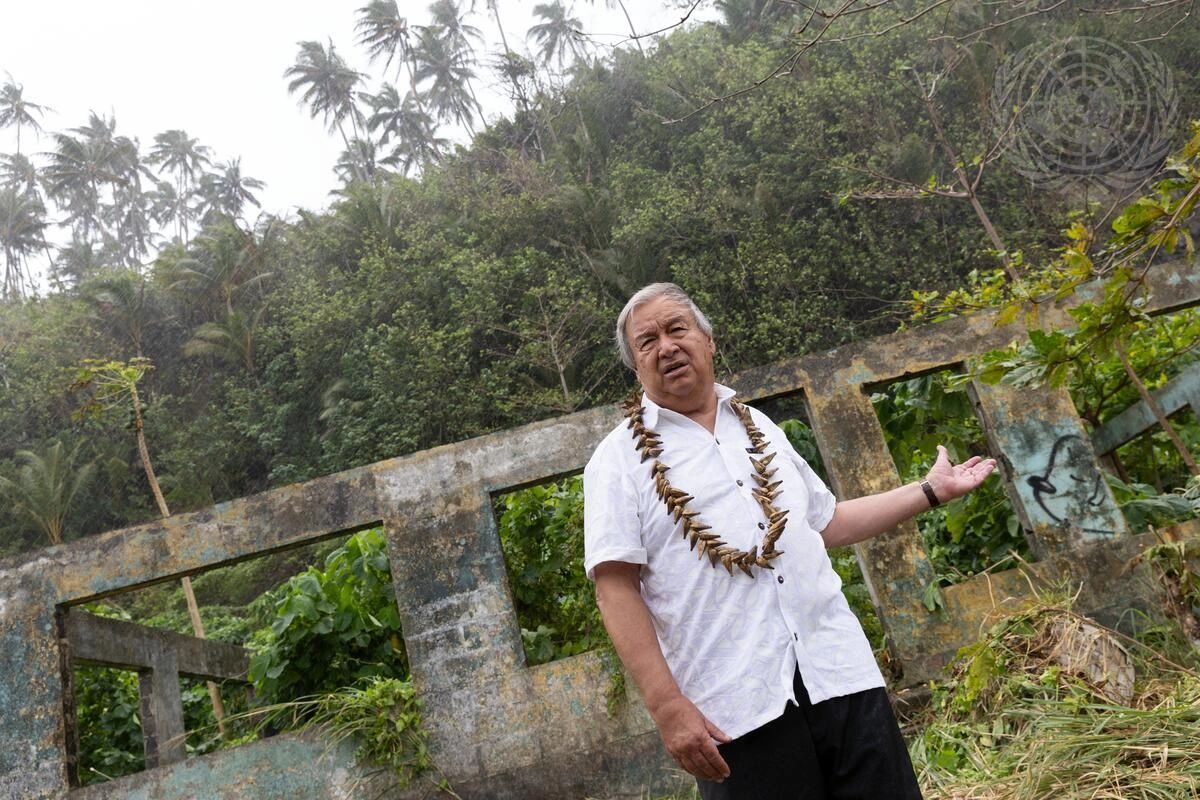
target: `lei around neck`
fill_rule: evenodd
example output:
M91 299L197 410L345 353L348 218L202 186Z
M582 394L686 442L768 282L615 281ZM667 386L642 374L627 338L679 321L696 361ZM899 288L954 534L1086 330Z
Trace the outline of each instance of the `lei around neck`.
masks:
M700 512L688 507L695 498L685 491L672 485L666 475L670 467L658 459L663 451L661 437L643 423L642 393L637 392L623 404L622 409L635 440L635 449L642 453L641 462L654 458L652 473L657 495L666 507L667 513L678 523L682 521L682 534L702 560L707 554L713 568L720 562L732 576L735 565L749 577L754 577L753 566L772 570L771 561L784 553L774 547L785 528L788 511L776 508L772 502L780 493L781 481L770 481L778 469L769 466L776 454L764 452L769 443L754 423L748 408L736 399L729 400L731 407L747 432L753 452L761 458L749 457L754 470L752 477L758 485L751 491L769 521L761 543L746 551L730 546L700 518Z

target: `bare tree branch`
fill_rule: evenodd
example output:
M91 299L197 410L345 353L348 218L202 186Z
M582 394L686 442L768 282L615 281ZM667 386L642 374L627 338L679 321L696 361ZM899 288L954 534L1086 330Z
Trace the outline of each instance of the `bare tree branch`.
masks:
M853 192L848 196L852 198L877 199L920 199L932 196L943 197L953 199L964 199L970 196L967 192L954 190L941 187L924 185L893 176L888 175L866 168L861 168L846 164L846 169L868 175L878 180L907 188L907 192L888 192L877 190L865 190Z

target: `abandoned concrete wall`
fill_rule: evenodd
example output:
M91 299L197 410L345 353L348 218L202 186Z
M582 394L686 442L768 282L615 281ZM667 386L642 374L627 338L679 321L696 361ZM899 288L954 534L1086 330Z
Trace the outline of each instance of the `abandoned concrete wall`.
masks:
M382 525L387 533L395 588L415 685L423 698L435 761L463 798L571 798L640 795L645 788L663 789L675 779L648 715L633 695L613 719L605 709L606 670L594 652L529 669L525 661L492 510L492 494L581 470L592 449L621 416L615 407L595 409L379 463L46 550L0 564L0 798L78 797L83 798L337 798L354 796L361 776L347 747L330 747L306 737L285 736L159 768L87 789L69 790L63 678L72 665L62 609L121 591L168 580L366 526ZM971 393L1001 467L1002 477L1039 559L1032 574L1083 582L1083 607L1106 617L1138 601L1143 589L1124 565L1141 542L1128 534L1103 478L1092 444L1064 391L974 385ZM1018 323L997 328L991 315L981 314L751 370L729 381L751 402L802 394L836 493L845 497L887 489L899 482L869 397L876 385L955 365L1025 335ZM916 683L934 675L995 605L1028 592L1027 580L1013 571L979 577L943 591L944 608L930 613L921 600L934 575L912 522L858 548L859 559L905 683ZM1176 268L1156 272L1151 311L1160 313L1200 302L1200 272ZM1066 324L1061 310L1050 312L1051 323Z

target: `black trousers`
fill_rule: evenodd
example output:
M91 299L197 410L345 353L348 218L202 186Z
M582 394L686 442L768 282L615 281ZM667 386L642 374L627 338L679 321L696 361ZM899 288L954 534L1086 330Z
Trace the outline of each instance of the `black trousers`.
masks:
M907 749L884 689L880 688L812 703L797 671L794 687L799 706L788 703L782 716L718 748L731 769L731 776L720 783L697 780L703 800L922 800Z

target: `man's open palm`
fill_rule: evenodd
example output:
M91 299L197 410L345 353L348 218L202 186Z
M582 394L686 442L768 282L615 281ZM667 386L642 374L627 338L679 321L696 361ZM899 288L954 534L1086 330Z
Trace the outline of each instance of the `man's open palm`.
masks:
M938 457L926 477L940 502L947 502L968 493L978 487L996 468L996 459L985 459L975 456L960 464L955 465L951 463L947 449L941 445L937 445Z

